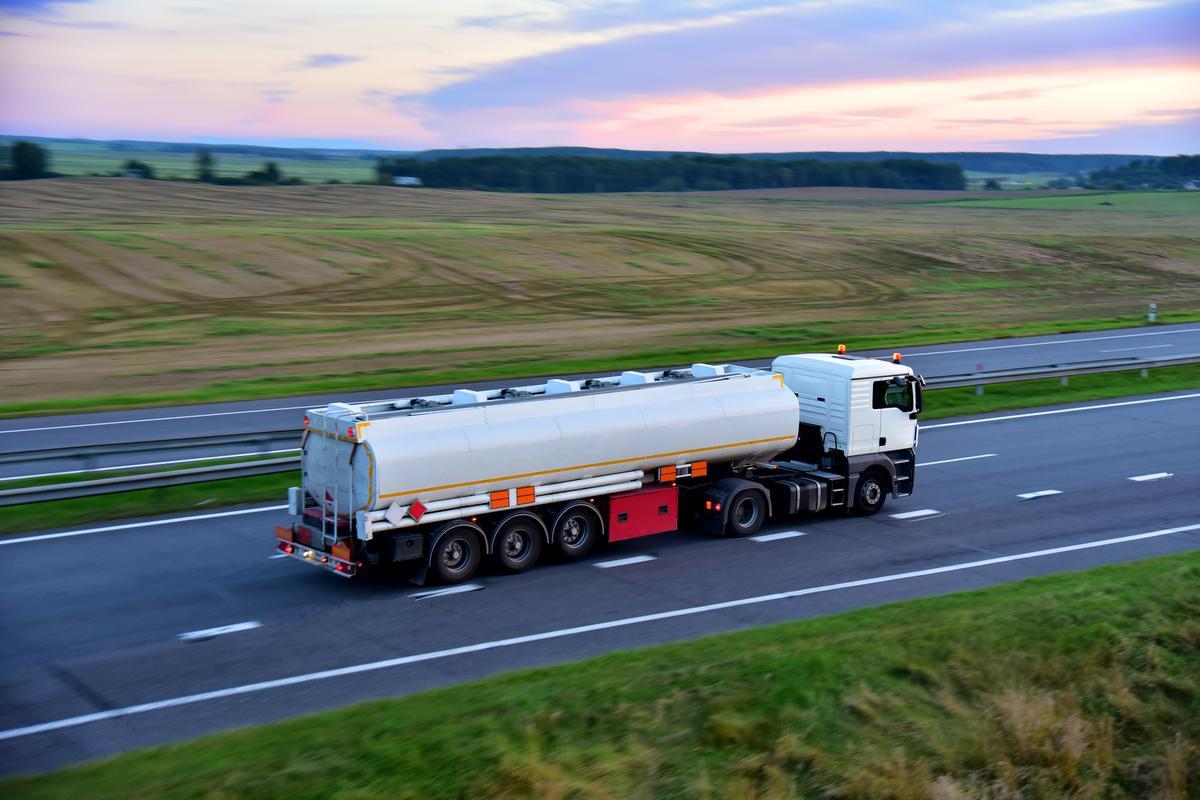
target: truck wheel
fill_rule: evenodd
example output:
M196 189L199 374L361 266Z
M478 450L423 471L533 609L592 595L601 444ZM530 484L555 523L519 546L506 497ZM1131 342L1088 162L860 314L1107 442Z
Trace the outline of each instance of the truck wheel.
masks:
M498 562L507 570L514 573L526 571L535 564L541 553L545 529L534 516L526 514L511 517L500 524L493 542L493 552Z
M560 553L568 559L578 559L587 555L602 535L602 522L598 511L588 503L578 503L561 510L555 520L553 530L553 540Z
M862 474L856 487L854 509L857 514L864 516L870 516L881 510L885 502L887 494L886 480L878 470L872 469Z
M729 535L741 537L754 535L761 529L766 517L766 504L762 493L752 489L746 489L737 493L730 502L728 506L728 516L726 528Z
M482 559L483 543L479 537L474 526L460 525L443 534L438 540L433 551L430 564L441 581L447 584L461 583L474 575Z

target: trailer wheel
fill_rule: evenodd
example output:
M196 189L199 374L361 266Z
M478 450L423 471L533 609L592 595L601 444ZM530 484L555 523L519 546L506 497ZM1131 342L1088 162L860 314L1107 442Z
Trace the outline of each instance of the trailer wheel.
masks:
M542 550L542 543L545 536L545 528L537 518L529 514L520 514L509 517L500 524L494 536L493 545L493 554L502 567L511 572L522 572L529 569L537 562Z
M560 553L568 559L578 559L588 555L602 535L602 519L596 508L588 503L575 503L561 510L556 517L553 527L553 540Z
M430 563L438 577L443 583L450 584L460 583L472 577L478 568L482 559L483 543L477 532L477 527L468 525L457 525L444 533L438 538L431 555Z
M877 469L869 469L860 476L855 492L854 509L857 514L864 516L870 516L881 510L884 505L888 491L886 479L881 471Z
M767 515L767 508L764 496L761 492L753 489L744 489L736 494L728 505L728 515L726 528L729 535L741 537L754 535L761 529Z

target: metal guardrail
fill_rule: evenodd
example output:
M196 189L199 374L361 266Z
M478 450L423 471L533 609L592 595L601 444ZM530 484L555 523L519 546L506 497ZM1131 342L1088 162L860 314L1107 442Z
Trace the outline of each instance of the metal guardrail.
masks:
M107 456L239 445L256 448L261 454L274 444L297 444L300 438L300 430L290 429L263 431L246 434L234 434L191 436L138 442L60 447L35 450L0 453L0 464L8 464L39 461L74 459L83 460L91 469L94 460Z
M955 388L1043 378L1064 378L1079 375L1200 363L1200 354L1165 356L1132 356L1039 366L1009 370L999 370L937 376L926 379L926 384L932 388Z
M293 471L298 467L300 456L227 464L4 490L0 490L0 507L52 500L81 498L96 495ZM981 387L988 384L1045 378L1066 378L1078 375L1200 363L1200 353L1174 356L1133 356L1022 368L930 377L925 382L930 388ZM177 439L107 445L57 448L0 454L0 464L67 458L98 458L102 456L180 449L238 445L253 445L265 447L265 443L296 443L299 432L293 429L244 434L184 437ZM113 466L115 472L123 467Z

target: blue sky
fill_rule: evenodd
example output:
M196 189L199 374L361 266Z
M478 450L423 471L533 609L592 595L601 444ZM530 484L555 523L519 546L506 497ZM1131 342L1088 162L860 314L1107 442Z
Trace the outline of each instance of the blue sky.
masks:
M1200 130L1200 3L1159 0L999 0L991 2L908 2L701 0L445 0L439 3L380 0L236 2L232 0L0 0L0 129L10 133L107 138L335 143L398 148L569 145L741 152L820 149L997 150L1170 153L1195 150Z

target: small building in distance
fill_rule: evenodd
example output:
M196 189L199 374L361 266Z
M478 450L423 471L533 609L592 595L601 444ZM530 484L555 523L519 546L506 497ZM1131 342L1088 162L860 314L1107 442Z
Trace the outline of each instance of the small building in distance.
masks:
M393 176L393 184L397 186L410 187L419 187L423 186L423 182L419 177L409 176Z

